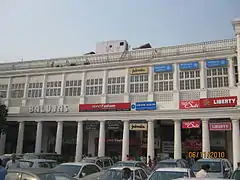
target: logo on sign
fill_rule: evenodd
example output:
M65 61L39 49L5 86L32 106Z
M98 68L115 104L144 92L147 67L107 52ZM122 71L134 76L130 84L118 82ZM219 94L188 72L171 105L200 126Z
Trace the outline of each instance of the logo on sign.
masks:
M185 129L200 128L200 123L201 125L200 121L183 121L182 124L182 128Z
M214 60L206 60L206 64L207 68L219 67L226 66L228 63L227 59L218 59Z
M130 70L130 74L133 74L131 75L136 74L147 74L148 72L148 68L146 67L139 67L137 68L131 68Z
M135 111L148 110L156 110L156 101L151 101L153 102L136 102L136 104L132 104L131 108L137 110Z
M172 65L170 64L166 64L168 65L155 65L154 67L154 71L155 73L164 72L171 72L172 70Z
M188 62L186 63L179 64L180 70L197 69L199 68L199 63L197 62Z
M180 103L179 108L182 109L194 109L199 108L200 104L200 101L198 100L184 100L180 101Z
M130 126L130 130L137 131L146 131L147 129L147 124L145 123L131 123Z
M231 127L231 123L229 122L226 122L222 123L210 123L209 126L209 130L214 131L228 131L232 129Z
M223 107L235 107L237 104L237 96L232 96L228 97L222 97L212 98L208 98L200 99L200 107L202 108L206 108Z

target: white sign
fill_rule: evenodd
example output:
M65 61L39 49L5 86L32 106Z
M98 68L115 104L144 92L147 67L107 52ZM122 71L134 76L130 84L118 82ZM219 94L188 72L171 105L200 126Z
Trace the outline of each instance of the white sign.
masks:
M68 105L44 105L46 106L42 105L42 106L40 105L38 106L30 106L29 109L29 113L64 113L69 112L69 109Z

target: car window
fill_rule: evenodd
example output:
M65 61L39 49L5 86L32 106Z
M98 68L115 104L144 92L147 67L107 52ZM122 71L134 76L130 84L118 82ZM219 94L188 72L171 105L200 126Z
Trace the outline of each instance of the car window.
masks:
M190 177L195 177L195 175L193 171L191 169L190 171Z
M135 179L137 180L141 180L141 176L138 170L135 170Z
M85 176L92 174L92 166L91 165L87 165L83 167L80 175L80 179L82 176L84 172Z
M50 168L50 165L46 162L38 162L39 169L40 168Z
M35 177L28 174L23 173L21 179L22 180L37 180Z
M143 180L147 180L148 177L145 172L141 169L139 169L140 174Z
M95 163L99 166L102 167L103 167L103 162L99 160Z
M106 159L104 160L103 161L104 167L108 167L111 166L109 161L110 160Z
M8 172L5 178L5 180L19 180L20 178L21 173L20 175L20 173L12 172Z
M186 168L186 164L182 161L181 160L177 161L179 162L181 167Z
M32 167L34 163L30 161L19 160L20 166L23 167L27 167L25 168L29 167Z
M177 166L178 167L182 167L182 164L178 161L176 162Z
M91 174L94 173L102 171L95 165L90 165L91 169Z

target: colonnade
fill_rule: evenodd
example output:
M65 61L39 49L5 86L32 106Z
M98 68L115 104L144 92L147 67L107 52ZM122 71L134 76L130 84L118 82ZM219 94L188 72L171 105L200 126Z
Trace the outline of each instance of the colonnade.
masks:
M232 123L233 159L233 163L234 167L237 167L237 164L240 160L240 155L239 150L240 146L239 135L240 135L239 128L239 119L233 119ZM181 120L179 119L174 121L174 159L181 159L182 155ZM83 150L83 121L77 121L77 133L76 146L75 161L80 161L82 156ZM125 161L129 152L129 120L124 120L123 122L122 155L122 160ZM151 156L152 158L155 156L154 149L154 120L147 120L148 125L147 152L146 156ZM210 152L210 138L208 124L208 119L202 119L202 152L207 153L205 152ZM105 155L105 131L106 133L105 125L105 121L100 121L99 135L98 152L99 157ZM61 154L62 145L63 127L63 121L57 121L57 128L55 148L55 152ZM41 152L42 139L43 121L37 121L37 127L36 138L35 151L37 154ZM19 122L19 127L16 153L21 154L23 149L24 129L24 122Z

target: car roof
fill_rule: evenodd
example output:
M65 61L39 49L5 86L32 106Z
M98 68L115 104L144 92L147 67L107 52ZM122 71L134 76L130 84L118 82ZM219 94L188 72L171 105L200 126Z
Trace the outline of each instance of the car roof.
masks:
M95 160L100 159L110 159L112 158L103 156L101 157L95 156L93 157L86 157L83 159L91 159Z
M109 169L112 170L122 170L124 168L128 168L133 171L137 170L138 169L143 169L139 167L135 167L121 166L116 166L118 167L113 167Z
M58 162L55 160L41 159L21 159L18 161L25 161L38 162Z
M165 159L167 160L163 160L158 163L161 163L164 162L162 163L166 162L170 162L174 163L178 161L178 159Z
M74 162L70 163L63 163L59 165L73 165L78 166L91 165L95 165L95 166L97 165L93 163L79 162Z
M60 154L54 153L26 153L23 155L36 155L34 156L41 155L53 155L60 156Z
M39 174L51 173L51 172L53 173L54 171L50 169L42 168L25 168L23 169L9 169L8 172L23 172L30 173L38 175Z
M209 162L210 161L215 162L219 162L223 160L224 159L219 159L215 158L217 159L200 159L196 161L199 162Z
M188 172L188 170L190 169L186 168L173 167L169 168L159 168L155 171L159 172L163 171L176 172Z
M138 163L142 161L133 161L129 160L131 161L119 161L116 163L135 163L133 164Z

